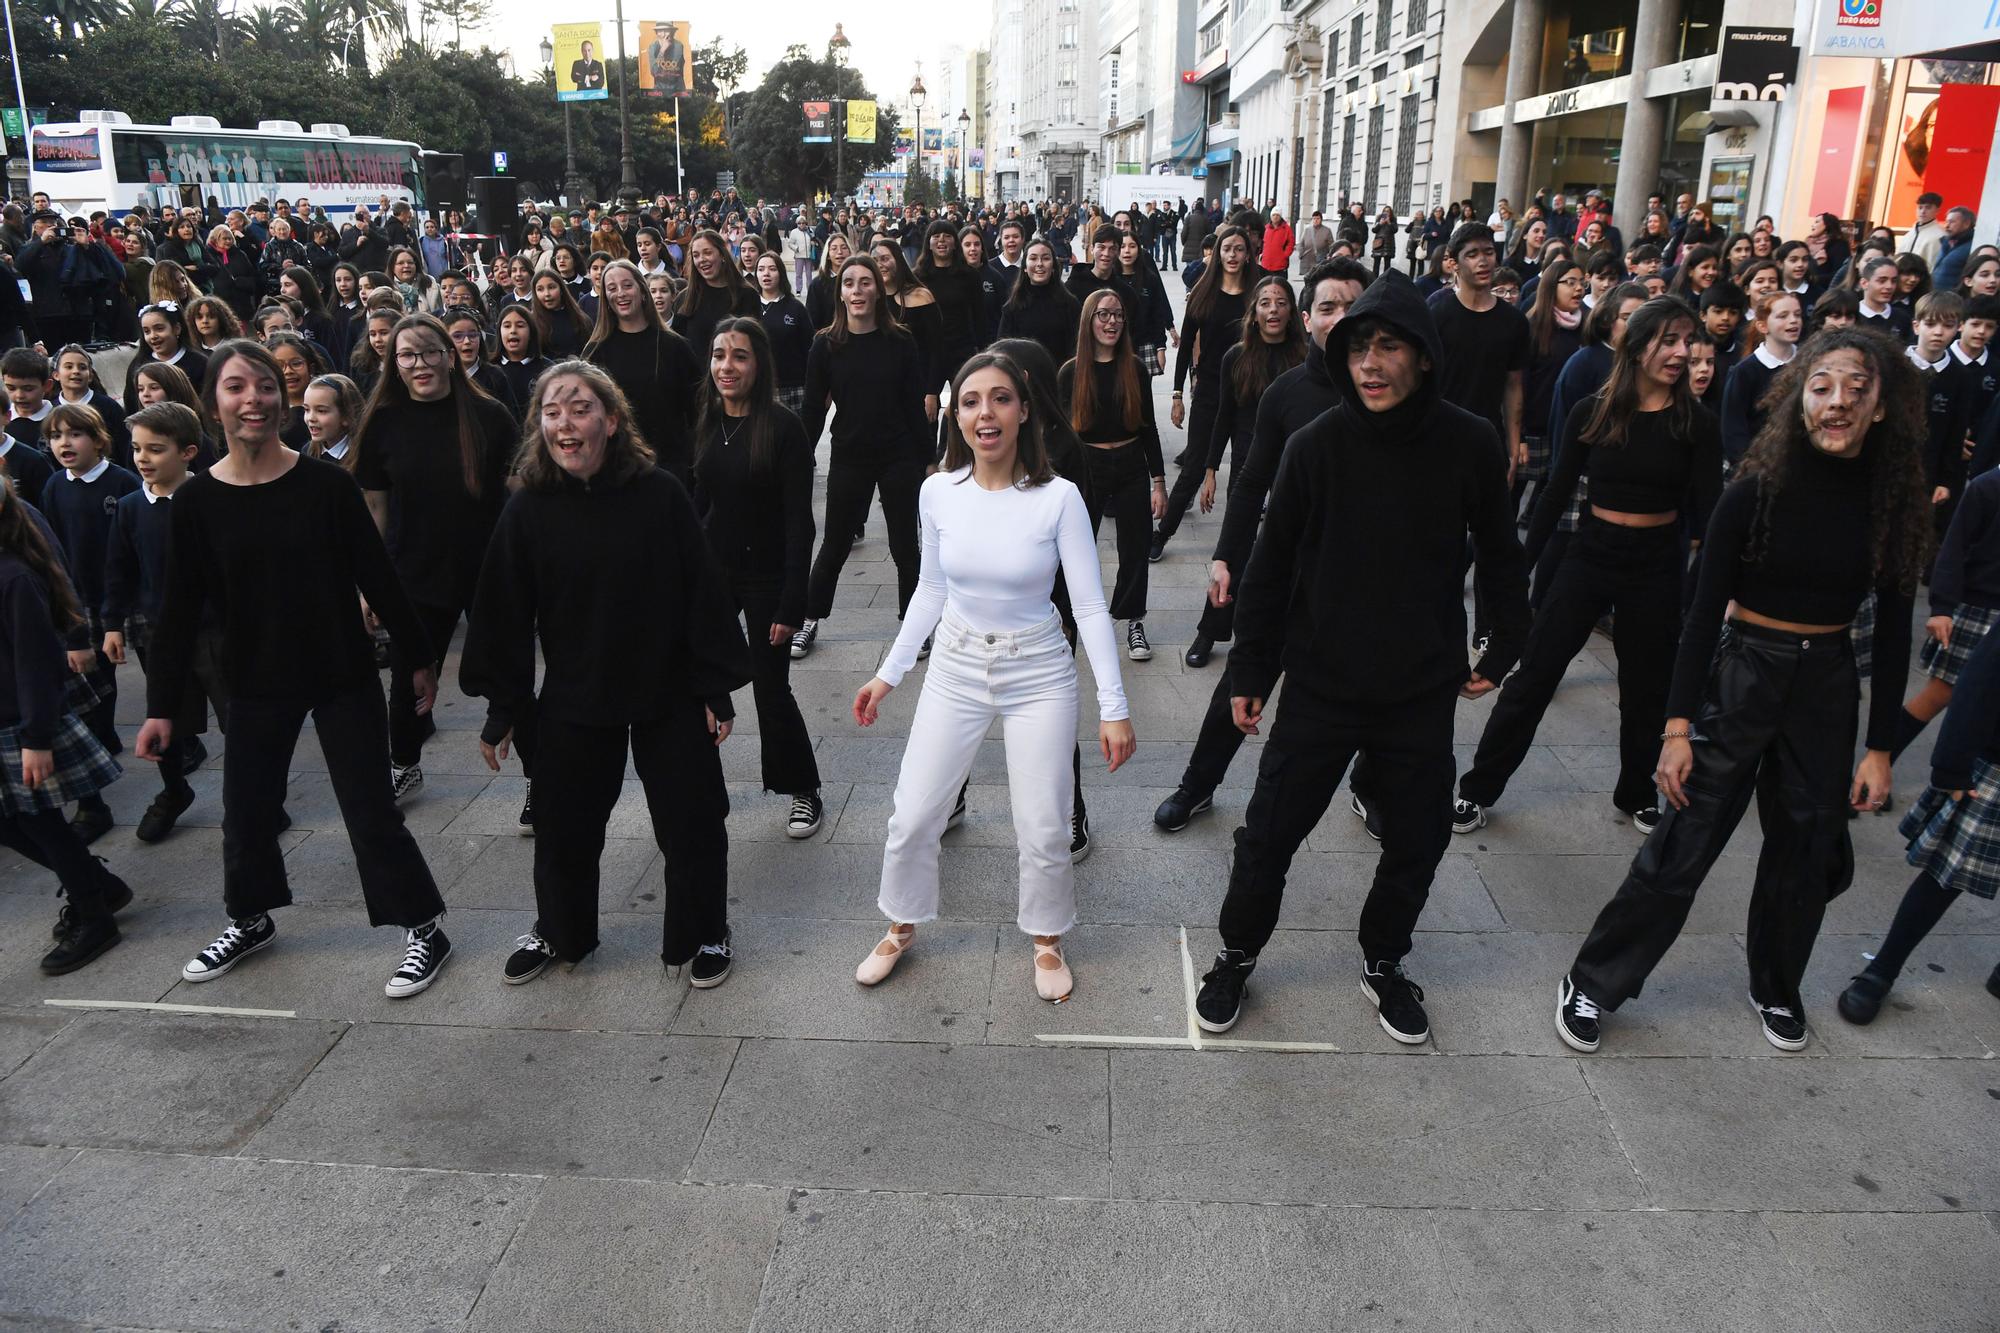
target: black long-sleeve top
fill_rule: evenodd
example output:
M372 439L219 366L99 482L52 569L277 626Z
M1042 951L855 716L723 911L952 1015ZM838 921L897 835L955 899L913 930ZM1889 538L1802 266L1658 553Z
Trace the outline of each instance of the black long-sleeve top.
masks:
M533 388L537 379L553 362L545 355L517 361L503 357L492 364L506 379L523 416L532 399Z
M1757 478L1739 478L1725 489L1708 525L1696 592L1686 614L1667 707L1668 717L1693 719L1699 709L1728 603L1774 620L1812 625L1847 625L1870 590L1877 596L1867 748L1893 749L1909 660L1912 596L1900 590L1898 572L1873 570L1870 469L1865 459L1837 459L1806 446L1795 452L1785 486L1759 515L1761 484Z
M673 330L684 339L705 373L714 327L724 319L737 316L757 317L761 306L755 293L747 284L720 288L696 278L699 291L694 311L686 314L676 314L672 322Z
M0 713L0 726L18 726L23 749L51 750L64 705L65 643L54 627L46 584L16 554L0 552Z
M603 341L587 350L586 358L609 372L632 408L641 435L653 449L660 464L685 482L692 457L693 428L702 381L706 373L708 340L703 340L699 357L690 342L671 330L662 328L629 333L613 328Z
M1931 756L1931 784L1945 792L1967 790L1974 787L1972 773L1975 757L1991 764L2000 763L2000 634L1988 634L1982 639L1959 674Z
M396 569L411 599L432 608L469 606L491 533L505 499L519 432L508 410L482 393L473 399L480 486L476 495L466 485L459 435L458 408L452 399L384 405L369 417L357 442L354 477L364 491L388 493L391 507L386 536Z
M461 686L489 703L483 738L495 744L529 711L584 726L615 727L661 719L690 698L703 701L719 720L735 716L728 694L749 680L747 647L734 608L685 488L666 470L652 467L620 483L593 484L565 478L554 491L520 490L510 497L489 547L462 656ZM537 641L545 667L539 697L535 690Z
M940 392L938 387L957 369L955 365L947 367L948 353L944 345L942 315L935 301L917 306L905 306L899 297L894 302L899 320L911 334L922 356L922 380L925 394Z
M1031 340L1043 347L1058 367L1074 357L1077 342L1080 307L1066 289L1053 280L1039 288L1031 288L1032 292L1018 307L1002 309L999 322L1000 339L1019 338Z
M814 277L808 287L805 299L811 330L816 333L829 327L835 310L839 302L839 290L837 276L823 274Z
M105 562L113 521L120 500L141 488L137 475L115 466L109 466L93 481L73 477L65 470L56 471L44 488L39 505L61 544L79 605L91 610L102 602L105 584Z
M929 458L930 433L923 407L930 361L909 333L878 330L866 334L850 333L844 344L836 344L827 332L816 335L808 356L803 423L808 441L816 442L825 426L828 407L836 407L832 425L833 458L837 461L870 461L902 456Z
M138 376L136 372L142 367L159 361L143 343L128 368L123 404L127 416L137 411L140 405L137 399ZM203 391L209 361L206 355L190 347L184 349L181 356L173 363L188 376L197 395Z
M1217 412L1210 439L1205 442L1194 442L1205 449L1208 470L1218 470L1227 454L1233 449L1237 458L1244 457L1254 434L1256 404L1239 401L1233 376L1244 352L1240 343L1225 353L1218 372L1220 389Z
M1004 306L1012 292L1014 283L1020 270L1018 265L1008 266L996 256L984 264L980 271L982 301L979 346L984 348L1005 335L1000 332Z
M1966 465L1963 443L1972 426L1970 410L1974 386L1961 364L1947 354L1934 366L1918 365L1917 370L1923 385L1929 434L1925 454L1926 479L1929 486L1946 488L1954 498L1960 495L1965 485Z
M1142 251L1134 271L1127 273L1121 271L1121 276L1140 304L1140 311L1128 313L1128 326L1135 343L1158 347L1166 345L1173 321L1170 302L1158 270Z
M704 436L695 470L698 505L703 509L707 538L717 563L731 582L778 583L777 623L796 627L803 623L812 546L816 531L812 508L814 454L797 417L781 406L772 413L772 455L767 471L753 467L743 418L712 422ZM753 637L766 627L750 626Z
M794 297L783 297L777 301L760 304L761 318L771 342L778 386L782 388L800 388L805 382L807 360L815 331L806 307Z
M104 588L99 608L105 630L122 633L130 616L136 612L156 622L163 612L166 589L166 571L171 527L172 495L151 496L143 489L121 499L114 514L105 557Z
M148 717L174 718L185 698L196 633L207 614L219 621L223 634L223 675L233 696L257 699L313 699L379 686L372 638L363 623L356 590L414 660L432 660L431 646L352 476L334 464L303 457L274 481L252 486L232 485L205 474L191 478L174 493L164 609L154 634L147 674Z
M1930 610L1933 615L1951 615L1962 603L1985 609L2000 608L2000 472L1989 471L1973 479L1967 486L1938 551L1930 582Z
M1690 532L1704 532L1721 490L1722 477L1719 433L1714 417L1695 403L1685 438L1675 433L1671 409L1630 414L1623 444L1591 443L1581 437L1597 403L1593 397L1577 404L1570 411L1550 480L1538 498L1524 545L1532 564L1574 498L1579 478L1588 475L1590 503L1608 510L1636 514L1661 514L1678 511L1688 519Z
M1732 470L1741 461L1762 425L1765 415L1759 404L1784 363L1774 367L1764 357L1761 348L1729 369L1724 386L1721 420L1721 437L1724 460Z
M1242 293L1229 293L1218 287L1206 318L1197 323L1190 312L1183 320L1174 376L1174 391L1182 391L1191 368L1197 390L1211 390L1218 382L1222 358L1240 337L1242 320L1247 309L1248 285Z
M1290 438L1341 402L1341 393L1328 373L1323 350L1316 346L1309 348L1306 361L1274 379L1257 404L1249 450L1238 458L1236 475L1225 504L1224 520L1212 558L1226 562L1233 576L1240 576L1247 565L1270 486Z
M1094 381L1096 418L1075 427L1078 438L1085 446L1133 441L1139 444L1147 464L1148 476L1157 479L1164 477L1165 471L1149 380L1141 373L1139 380L1141 414L1138 426L1130 429L1125 425L1114 362L1092 361L1090 370ZM1071 402L1076 362L1072 359L1063 363L1058 375L1056 396L1066 412Z
M1535 354L1531 346L1523 383L1522 433L1524 437L1543 437L1548 428L1550 408L1556 382L1570 358L1580 347L1580 330L1564 328L1558 325L1551 329L1549 348L1545 354Z
M959 363L979 346L979 331L982 320L984 296L979 272L961 261L948 268L933 269L919 277L932 294L938 311L944 347L958 363L940 366L940 379L955 372Z
M23 442L8 432L7 447L0 454L0 470L13 481L17 495L31 504L39 504L44 490L54 471L49 455L40 448L38 442Z

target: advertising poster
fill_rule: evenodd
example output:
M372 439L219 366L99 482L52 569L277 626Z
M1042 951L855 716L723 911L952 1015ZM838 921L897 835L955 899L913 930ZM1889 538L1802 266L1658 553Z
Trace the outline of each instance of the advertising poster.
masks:
M832 141L831 126L832 114L830 101L816 100L803 102L805 121L803 141L809 143L828 143Z
M1889 188L1884 201L1884 224L1900 232L1914 224L1916 198L1925 191L1925 177L1930 161L1930 147L1939 108L1936 91L1912 91L1905 93L1899 118L1890 124L1883 142L1892 163Z
M554 68L558 101L608 100L609 95L600 22L553 24L551 31L554 54Z
M639 87L642 95L657 97L685 97L693 91L692 52L688 22L643 20L638 27L642 56L639 71Z
M877 103L872 100L858 99L849 102L847 108L847 140L852 143L871 144L876 143Z

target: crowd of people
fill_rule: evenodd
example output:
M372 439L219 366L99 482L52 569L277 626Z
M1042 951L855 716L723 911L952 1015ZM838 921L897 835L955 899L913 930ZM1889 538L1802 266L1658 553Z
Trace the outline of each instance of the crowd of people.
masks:
M538 918L500 969L516 985L595 950L604 831L631 755L665 865L664 964L706 989L732 972L723 746L745 687L756 700L762 781L796 840L824 824L814 741L788 676L828 630L841 573L877 504L897 576L898 636L851 706L862 728L925 662L885 837L878 904L889 926L855 980L881 985L939 910L941 841L964 818L972 757L995 718L1002 723L1033 992L1069 999L1078 865L1092 846L1080 776L1078 647L1090 658L1102 759L1117 772L1137 743L1121 672L1150 659L1148 574L1194 507L1224 507L1187 668L1230 643L1181 782L1153 819L1170 836L1206 812L1243 737L1268 731L1219 912L1222 947L1195 998L1201 1027L1228 1031L1279 921L1290 861L1342 783L1381 854L1359 923L1360 987L1395 1041L1428 1039L1425 993L1403 964L1447 846L1493 819L1572 658L1601 630L1617 652L1620 720L1614 806L1643 842L1554 991L1556 1030L1577 1051L1597 1050L1609 1015L1639 994L1754 797L1764 835L1747 925L1750 1005L1773 1046L1808 1043L1801 983L1827 902L1853 879L1849 818L1891 808L1890 762L1942 715L1930 783L1902 814L1915 879L1839 1013L1872 1022L1914 947L1962 892L1992 898L2000 873L2000 449L2000 248L1971 245L1972 214L1928 195L1907 235L1819 218L1805 240L1719 232L1692 199L1653 213L1628 247L1596 194L1485 218L1346 213L1296 227L1273 207L767 207L731 193L564 211L527 204L499 253L391 200L335 224L303 199L229 213L74 218L8 205L0 240L31 299L0 303L8 412L0 469L0 842L55 872L65 899L43 971L69 973L113 948L132 889L88 849L115 827L102 791L120 777L116 668L136 658L147 698L134 754L157 765L159 789L133 833L156 844L191 806L211 713L230 741L222 779L224 928L181 972L206 983L273 943L287 887L285 776L306 717L314 719L372 923L403 932L389 997L425 991L451 957L443 899L400 810L420 794L440 671L463 621L459 684L487 707L478 749L493 771L519 764ZM1458 699L1494 700L1470 768L1458 774L1451 744ZM99 382L97 355L118 338L139 344L119 397ZM1918 597L1927 595L1922 690L1904 699ZM1096 538L1108 518L1119 564L1107 599ZM1170 375L1171 461L1150 381ZM812 501L820 437L829 435L823 512ZM1397 235L1411 236L1414 279L1392 263Z

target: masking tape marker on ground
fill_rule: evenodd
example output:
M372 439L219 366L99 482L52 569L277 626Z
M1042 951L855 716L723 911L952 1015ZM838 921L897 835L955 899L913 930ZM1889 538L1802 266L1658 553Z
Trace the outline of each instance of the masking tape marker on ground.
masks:
M1167 1048L1192 1049L1187 1038L1149 1035L1036 1034L1036 1041L1058 1046L1104 1048ZM1200 1049L1214 1051L1248 1051L1307 1054L1339 1053L1340 1048L1328 1043L1255 1040L1205 1036Z
M1183 923L1179 929L1179 939L1185 998L1188 1020L1188 1040L1193 1049L1200 1051L1203 1047L1203 1035L1197 1020L1195 973L1185 927Z
M297 1011L179 1004L160 1002L142 1002L102 1000L44 999L45 1006L80 1009L125 1010L195 1015L296 1019Z

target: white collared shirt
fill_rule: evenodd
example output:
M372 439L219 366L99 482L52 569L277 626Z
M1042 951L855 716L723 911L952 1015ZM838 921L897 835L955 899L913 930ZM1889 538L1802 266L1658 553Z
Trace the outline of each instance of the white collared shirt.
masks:
M1982 366L1986 364L1991 347L1985 347L1977 357L1971 357L1966 354L1958 341L1954 340L1948 349L1954 358L1962 364L1974 364Z
M9 420L27 419L39 422L44 421L54 409L56 405L54 400L45 399L42 404L40 410L33 414L23 414L9 405Z
M111 466L109 459L101 458L87 473L79 474L70 469L65 469L65 474L70 480L82 482L87 484L95 482L105 474Z
M1781 360L1777 359L1771 351L1768 342L1759 345L1754 355L1757 360L1770 370L1777 370L1786 365L1798 353L1795 346L1791 357Z
M185 356L187 352L187 348L183 344L172 357L159 360L159 364L168 365L174 365L181 361Z
M1940 371L1949 365L1951 358L1947 355L1942 355L1935 361L1926 361L1922 356L1917 346L1913 345L1906 349L1906 354L1911 363L1921 370Z
M1872 307L1864 297L1859 304L1860 315L1865 318L1880 319L1891 317L1893 308L1889 306L1877 307Z
M336 461L344 461L349 448L349 437L343 436L338 441L322 450L322 457Z

